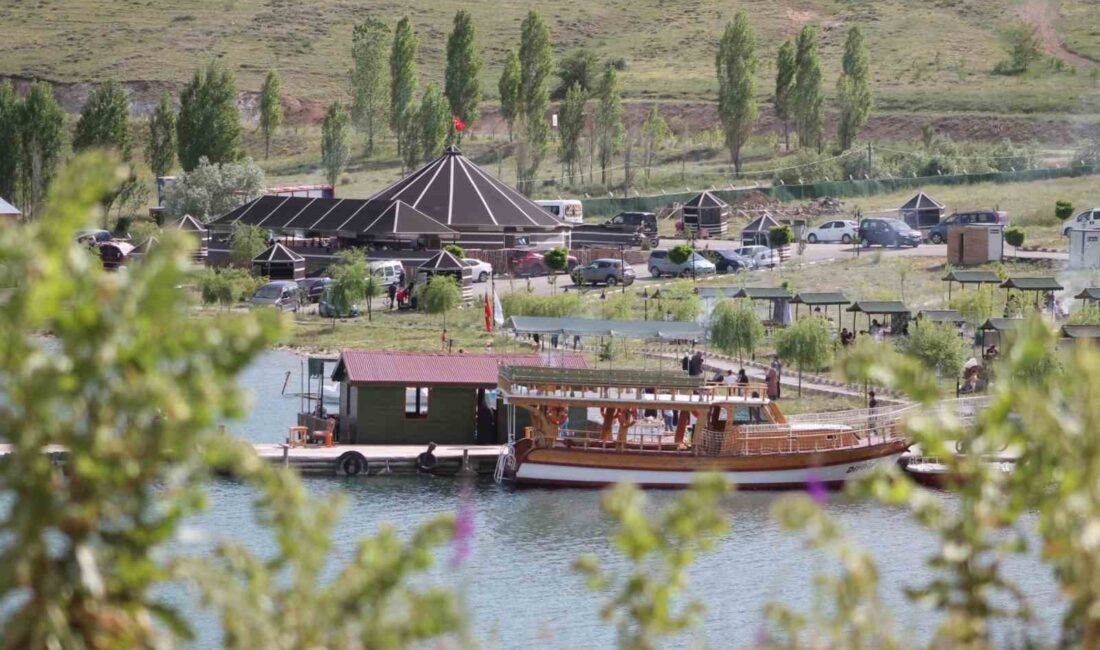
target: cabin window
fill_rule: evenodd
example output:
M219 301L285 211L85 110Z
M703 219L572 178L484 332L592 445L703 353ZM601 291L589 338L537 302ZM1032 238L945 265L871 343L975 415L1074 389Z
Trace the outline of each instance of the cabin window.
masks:
M429 389L424 387L407 387L405 390L405 414L406 418L426 418L428 414L429 394Z
M737 406L734 411L734 421L736 425L759 424L768 423L767 415L760 406Z

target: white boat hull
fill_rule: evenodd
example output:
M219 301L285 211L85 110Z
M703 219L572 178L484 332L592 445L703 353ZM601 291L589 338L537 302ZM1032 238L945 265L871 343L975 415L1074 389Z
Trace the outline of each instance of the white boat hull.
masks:
M527 461L520 464L515 475L516 482L523 483L568 486L598 486L622 482L627 482L646 487L686 487L699 475L700 471L611 468L557 464ZM800 488L809 484L822 484L836 488L847 481L861 477L877 467L896 463L903 451L870 459L846 461L832 465L770 470L764 469L724 471L719 472L726 480L742 489L773 489Z

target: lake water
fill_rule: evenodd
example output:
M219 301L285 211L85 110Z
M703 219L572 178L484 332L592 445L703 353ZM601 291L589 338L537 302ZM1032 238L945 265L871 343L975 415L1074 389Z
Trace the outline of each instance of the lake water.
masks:
M624 566L607 541L611 527L599 512L599 491L581 490L508 489L485 480L470 482L431 477L305 478L307 488L321 500L337 490L345 494L347 506L336 532L334 565L349 556L357 540L387 522L406 532L431 515L456 511L460 501L472 510L475 529L471 552L457 569L451 565L455 550L444 547L429 580L451 585L462 594L472 624L472 636L486 647L602 648L614 645L615 629L601 621L597 612L605 596L587 591L584 580L571 569L572 560L582 553L596 553L608 567ZM668 647L685 647L703 643L712 647L749 646L762 626L762 605L773 600L807 608L811 601L813 572L833 568L823 555L802 549L799 539L782 532L768 514L776 495L764 493L733 494L722 503L732 527L712 551L700 556L690 572L689 592L708 606L701 631L669 642ZM904 598L903 587L927 582L931 575L924 563L936 541L912 521L905 510L831 494L826 510L842 522L854 540L874 552L881 574L884 601L891 607L900 631L911 633L910 640L924 640L933 631L936 619ZM248 420L229 424L229 429L252 442L279 442L300 405L297 398L279 396L287 370L293 373L287 392L297 392L300 358L285 352L269 352L241 377L254 393L255 405ZM252 520L249 489L229 481L210 487L211 508L188 525L210 538L229 535L260 552L270 547L269 535ZM1057 590L1049 571L1031 556L1009 560L1006 569L1028 595L1041 624L1028 628L1032 634L1053 635L1058 623ZM198 648L218 645L211 625L202 624ZM650 491L655 507L676 496L674 492ZM212 615L188 605L192 618L202 622ZM1001 628L1002 638L1017 639L1020 630Z

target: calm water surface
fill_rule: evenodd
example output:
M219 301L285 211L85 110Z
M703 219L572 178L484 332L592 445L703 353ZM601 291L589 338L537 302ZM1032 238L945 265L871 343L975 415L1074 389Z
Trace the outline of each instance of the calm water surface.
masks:
M466 482L434 477L367 478L306 478L307 488L321 500L341 491L346 497L346 511L336 531L334 566L350 555L356 540L388 523L406 532L431 515L456 511L461 504L474 513L475 533L471 553L459 567L453 567L454 549L444 548L429 579L451 585L463 595L475 636L485 647L599 648L614 645L614 629L598 620L601 595L587 591L583 580L569 568L574 558L585 552L606 558L608 567L621 566L606 539L611 528L599 512L599 492L583 490L506 489L487 481ZM747 493L731 495L722 504L733 525L713 551L700 556L690 573L690 592L706 603L707 611L702 631L669 643L672 648L704 643L712 647L750 646L761 627L763 605L770 601L809 606L813 572L833 567L822 555L803 550L798 539L783 533L768 515L775 494ZM873 551L882 574L883 595L903 632L910 632L912 640L925 639L934 627L931 617L903 597L902 588L929 580L923 559L935 549L934 539L913 523L904 510L833 495L826 507L861 545ZM298 407L298 399L279 396L286 371L293 372L288 392L297 392L300 360L287 352L266 353L241 379L255 393L251 417L228 427L238 435L255 442L280 442ZM230 536L261 553L271 548L270 536L252 520L249 488L223 481L210 488L211 509L190 523L191 528L209 538ZM1049 634L1057 627L1056 587L1049 571L1033 558L1012 559L1007 570L1027 592L1042 621L1030 633ZM211 625L200 624L199 648L218 645ZM675 497L675 492L650 492L656 506ZM212 615L187 604L194 618L209 620ZM1002 629L1003 640L1016 639L1020 630Z

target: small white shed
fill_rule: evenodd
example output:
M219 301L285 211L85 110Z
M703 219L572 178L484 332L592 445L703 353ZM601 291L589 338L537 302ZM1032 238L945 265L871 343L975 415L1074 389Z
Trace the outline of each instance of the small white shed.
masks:
M1068 231L1068 245L1069 253L1068 268L1072 270L1081 270L1100 269L1100 230L1072 228Z

